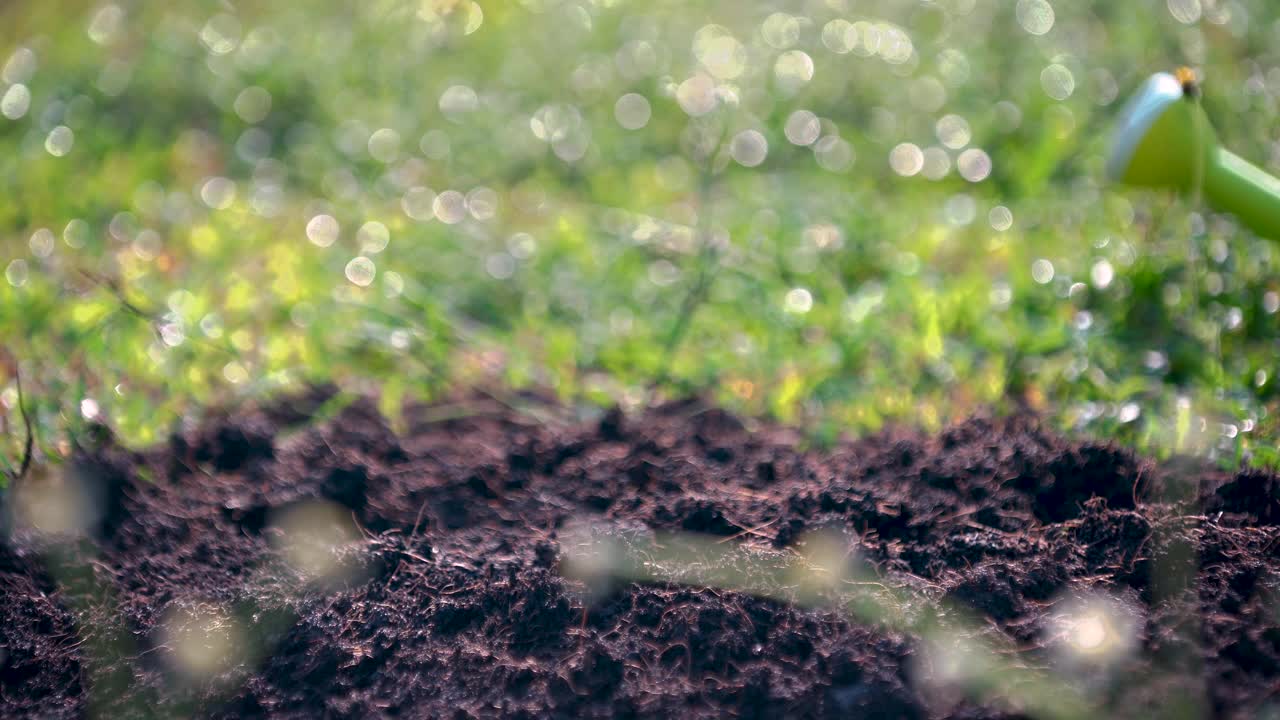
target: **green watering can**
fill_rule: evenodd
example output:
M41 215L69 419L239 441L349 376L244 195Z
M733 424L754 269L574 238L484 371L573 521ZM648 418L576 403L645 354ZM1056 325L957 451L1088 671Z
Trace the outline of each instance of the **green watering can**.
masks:
M1204 199L1216 210L1231 213L1261 236L1280 241L1280 180L1220 146L1215 132L1197 99L1198 92L1193 71L1183 68L1175 74L1158 73L1149 78L1123 110L1106 164L1107 175L1113 180L1137 186L1170 188L1187 193L1202 191Z

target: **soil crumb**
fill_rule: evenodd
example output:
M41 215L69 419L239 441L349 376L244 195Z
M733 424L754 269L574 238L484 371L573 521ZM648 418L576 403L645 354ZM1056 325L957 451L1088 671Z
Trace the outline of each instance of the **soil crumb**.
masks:
M5 501L10 526L0 544L0 717L416 718L669 717L1017 717L1016 707L964 698L935 685L918 638L843 615L718 589L659 584L618 585L596 592L559 574L568 529L584 524L639 536L668 531L700 533L767 553L786 553L812 529L834 529L884 583L969 609L993 632L1022 649L1027 665L1057 669L1118 717L1254 717L1280 709L1272 700L1280 679L1280 477L1160 465L1111 445L1068 443L1029 417L969 420L934 437L895 431L812 451L793 430L745 420L695 399L630 415L613 410L590 422L559 422L563 409L527 396L545 411L531 415L485 397L411 409L403 433L394 433L369 400L357 400L326 421L307 419L319 401L222 416L146 451L129 451L108 442L54 471L92 502L76 539L23 529L23 487L12 488ZM1059 619L1082 597L1105 598L1126 617L1128 651L1092 672L1062 654ZM66 518L36 507L44 523Z

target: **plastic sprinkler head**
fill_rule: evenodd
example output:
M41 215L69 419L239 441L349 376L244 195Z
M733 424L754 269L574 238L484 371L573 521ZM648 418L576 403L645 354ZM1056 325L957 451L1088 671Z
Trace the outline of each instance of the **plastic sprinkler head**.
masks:
M1280 241L1280 180L1220 146L1215 132L1197 98L1200 91L1193 71L1183 68L1176 74L1158 73L1150 77L1130 100L1122 112L1107 160L1106 171L1112 180L1137 186L1170 188L1193 195L1200 191L1211 208L1234 215L1260 235Z

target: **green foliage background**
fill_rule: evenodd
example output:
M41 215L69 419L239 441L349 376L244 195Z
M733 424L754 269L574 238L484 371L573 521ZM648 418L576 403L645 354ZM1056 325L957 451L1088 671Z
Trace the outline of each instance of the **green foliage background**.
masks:
M18 368L42 455L57 458L88 419L101 419L131 443L149 444L203 409L322 379L357 392L379 391L390 417L407 397L435 397L463 385L550 387L575 406L644 402L648 392L706 391L733 408L804 425L820 437L871 431L891 421L933 428L981 408L1034 407L1068 430L1125 441L1157 453L1196 451L1228 461L1276 462L1277 269L1274 245L1179 199L1107 187L1101 173L1107 133L1121 102L1149 73L1189 63L1204 75L1206 107L1233 150L1275 170L1280 14L1269 0L1147 0L1097 3L1035 0L816 0L797 2L567 0L563 1L184 2L8 3L1 7L0 162L0 465L16 465L24 438L17 394ZM821 118L820 139L808 146L788 139L788 120L803 109ZM326 213L342 228L330 246L309 241L308 223ZM652 116L637 130L638 114L615 109L626 93L644 95ZM908 173L916 151L931 159L925 173L903 175L890 165L896 147ZM989 156L992 172L958 171L974 147Z

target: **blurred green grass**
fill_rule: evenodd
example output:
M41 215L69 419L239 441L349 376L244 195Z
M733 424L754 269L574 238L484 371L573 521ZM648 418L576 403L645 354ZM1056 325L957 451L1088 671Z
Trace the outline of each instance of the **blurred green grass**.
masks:
M366 3L9 3L0 9L0 280L0 467L16 465L24 442L16 382L20 373L42 456L59 457L89 421L104 421L131 444L152 443L205 409L320 380L380 394L390 417L407 397L435 397L465 385L548 387L578 406L643 402L647 392L706 392L734 409L803 425L819 439L900 423L932 429L974 411L1034 408L1068 431L1119 440L1152 453L1196 452L1226 462L1277 463L1275 369L1280 301L1273 245L1173 197L1106 187L1100 162L1117 105L1148 73L1189 63L1205 76L1205 104L1229 147L1275 170L1280 14L1267 0L1098 3L1033 0L706 2L384 0Z

